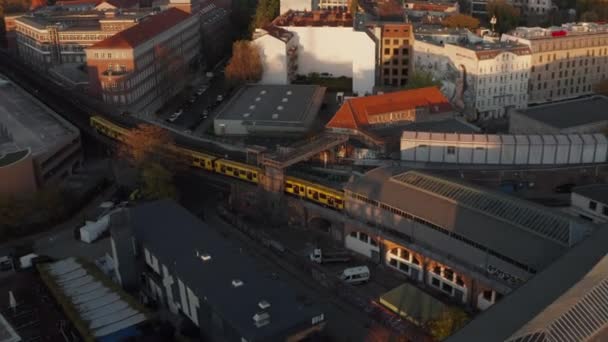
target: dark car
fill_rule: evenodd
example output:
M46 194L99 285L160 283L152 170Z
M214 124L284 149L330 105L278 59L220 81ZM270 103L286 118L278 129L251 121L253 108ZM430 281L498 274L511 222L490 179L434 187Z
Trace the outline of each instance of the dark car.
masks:
M566 183L557 186L554 188L554 192L559 193L571 193L574 186L575 188L576 184L572 183Z

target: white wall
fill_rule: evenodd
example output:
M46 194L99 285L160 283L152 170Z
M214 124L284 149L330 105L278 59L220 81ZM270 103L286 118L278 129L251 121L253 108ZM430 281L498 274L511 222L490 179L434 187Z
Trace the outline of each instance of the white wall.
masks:
M586 217L590 219L595 223L602 223L608 221L608 217L602 215L605 205L601 203L596 201L596 206L595 211L589 207L590 199L576 193L571 193L571 201L570 212L576 216L582 216Z
M280 14L284 14L286 12L290 10L297 11L311 11L312 9L312 0L280 0Z
M255 45L258 47L263 66L263 72L262 79L258 82L261 84L278 84L285 85L289 83L287 66L286 43L268 34L266 34L254 40Z
M313 27L287 26L283 28L294 33L299 43L298 50L298 74L306 75L313 72L321 73L325 72L330 73L335 77L344 76L353 78L353 91L362 95L366 93L372 93L375 82L375 42L364 32L355 31L350 27Z

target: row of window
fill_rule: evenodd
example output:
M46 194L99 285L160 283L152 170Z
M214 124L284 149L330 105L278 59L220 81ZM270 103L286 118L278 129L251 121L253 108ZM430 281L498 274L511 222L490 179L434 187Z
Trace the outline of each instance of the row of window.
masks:
M409 40L407 39L393 39L391 42L391 39L384 39L384 44L385 46L389 45L402 46L408 46L409 44Z
M588 206L590 210L596 211L597 209L597 205L598 203L594 201L590 201ZM602 213L604 216L608 216L608 206L605 206L605 204L602 208Z
M384 55L387 56L395 56L400 54L400 51L402 56L406 56L409 55L409 48L393 48L393 49L388 48L384 48ZM392 49L392 53L391 52Z
M564 50L571 50L577 48L583 48L593 46L603 46L608 45L608 39L606 36L599 38L587 38L583 36L577 36L579 37L572 36L574 37L566 37L558 39L553 39L549 42L542 42L538 43L538 48L541 52L545 51ZM595 49L591 49L586 51L588 57L591 51L595 51ZM604 47L604 55L607 55L606 50ZM598 55L603 48L599 48Z
M496 257L497 258L517 267L530 273L537 273L534 268L503 255L483 245L435 224L423 219L393 207L377 201L368 199L368 198L359 194L347 191L346 196L350 198L358 200L374 206L382 208L384 210L407 219L421 224L469 245Z

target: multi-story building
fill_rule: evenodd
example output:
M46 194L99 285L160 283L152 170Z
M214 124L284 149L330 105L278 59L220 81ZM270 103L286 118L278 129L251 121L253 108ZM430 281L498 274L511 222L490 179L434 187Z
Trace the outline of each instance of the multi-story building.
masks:
M509 42L494 43L479 39L475 41L452 43L439 42L432 38L417 36L414 44L415 70L430 72L436 80L441 81L442 85L441 89L454 105L470 117L483 119L500 117L504 115L507 108L526 108L528 101L527 92L531 61L530 48L525 45Z
M429 289L448 296L458 302L483 310L489 307L504 295L519 287L548 266L595 230L594 225L561 212L462 182L419 171L404 171L397 168L378 168L345 185L345 210L348 218L345 222L344 241L346 247L381 263L415 281L427 284Z
M437 1L433 2L416 0L409 0L404 3L406 11L406 15L410 21L414 22L433 23L440 23L443 18L459 13L459 5L457 1Z
M280 15L290 10L295 11L327 10L346 11L350 11L350 0L280 0Z
M197 17L175 8L171 8L139 22L137 25L125 30L86 49L90 93L121 111L125 111L137 114L147 114L152 113L183 88L188 78L187 73L192 63L196 63L200 49L199 22Z
M15 19L18 50L20 58L25 62L35 67L44 68L63 63L82 63L86 62L84 49L114 35L119 32L135 25L141 20L150 15L150 11L134 11L125 11L51 12L39 15L25 15Z
M379 78L380 82L377 86L388 87L402 87L406 85L410 75L411 54L414 38L412 24L380 24L377 29L372 29L374 32L379 31L379 35L378 39L379 43L379 67L380 73Z
M311 335L322 330L326 322L324 314L311 300L305 300L289 285L273 276L255 262L254 256L248 254L247 249L221 235L219 231L203 222L173 201L164 200L145 204L114 214L111 219L112 250L117 277L124 288L140 291L141 297L156 303L168 313L190 321L200 330L201 338L207 341L237 342L250 341L291 341L316 340Z
M298 44L297 52L298 56L298 74L305 75L317 73L330 77L345 77L352 78L352 91L360 95L373 93L375 82L376 58L376 45L373 38L364 29L358 30L353 28L353 18L348 12L315 11L311 12L299 12L289 11L274 19L273 24L292 33Z
M65 120L59 115L35 99L9 80L0 75L0 194L21 196L33 192L46 185L56 183L70 175L79 168L82 162L82 153L80 135L78 129Z
M539 103L555 101L575 97L592 93L594 85L608 76L608 24L581 23L579 24L565 24L560 27L555 27L546 29L537 27L533 28L520 27L509 33L502 35L501 41L513 41L529 46L532 54L529 83L528 85L529 103Z
M213 66L223 58L230 52L232 39L234 34L229 15L229 12L225 9L216 5L212 0L206 0L200 3L200 9L197 13L200 19L201 55L204 63L208 66Z
M553 5L552 0L508 0L507 3L511 4L522 13L523 16L527 18L534 17L548 18ZM487 6L488 0L471 0L471 15L478 17L484 17L488 15L487 10Z
M603 223L608 222L608 184L590 184L573 188L571 195L571 201L570 212L583 219L591 221L595 223Z
M298 43L293 33L282 28L271 25L263 29L259 28L254 31L253 38L253 42L259 49L263 67L263 73L262 78L259 83L264 84L268 84L285 85L290 83L295 77L298 65Z

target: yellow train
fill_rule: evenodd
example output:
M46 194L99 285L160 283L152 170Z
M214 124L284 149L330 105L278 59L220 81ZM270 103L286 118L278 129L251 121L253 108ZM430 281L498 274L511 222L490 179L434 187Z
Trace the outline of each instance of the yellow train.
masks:
M173 146L174 151L184 159L189 166L202 169L257 184L259 183L262 170L256 166L216 157L212 155L195 150L180 146ZM288 193L334 209L340 210L344 210L344 196L343 191L334 189L300 179L288 176L285 180L284 191ZM92 116L90 119L91 126L99 133L119 141L124 141L124 137L130 130L100 116Z

